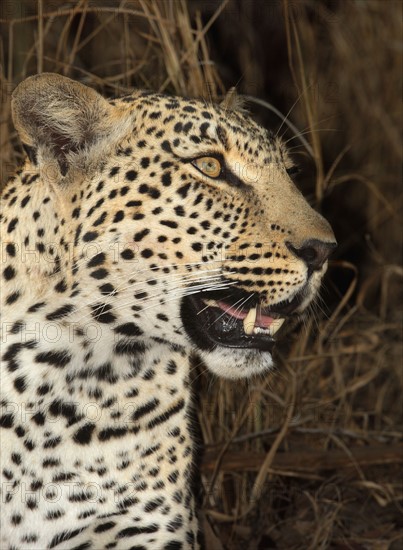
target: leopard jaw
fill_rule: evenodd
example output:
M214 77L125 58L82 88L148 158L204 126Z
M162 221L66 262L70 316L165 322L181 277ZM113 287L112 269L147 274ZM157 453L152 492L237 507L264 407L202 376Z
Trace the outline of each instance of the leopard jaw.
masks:
M285 318L281 318L273 319L269 326L265 328L264 327L256 326L257 311L257 307L251 307L246 316L243 320L243 325L245 334L249 336L255 334L266 334L272 337L276 334L281 327L285 321ZM218 305L218 301L209 299L205 300L205 304L210 307L217 307L221 310L223 308Z

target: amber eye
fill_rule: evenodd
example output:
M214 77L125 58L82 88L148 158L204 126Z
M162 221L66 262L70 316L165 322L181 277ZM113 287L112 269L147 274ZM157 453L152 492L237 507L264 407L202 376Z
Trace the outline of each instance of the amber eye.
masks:
M219 160L214 157L207 156L201 157L196 159L191 162L199 171L208 176L212 178L216 178L220 176L222 170L222 166Z

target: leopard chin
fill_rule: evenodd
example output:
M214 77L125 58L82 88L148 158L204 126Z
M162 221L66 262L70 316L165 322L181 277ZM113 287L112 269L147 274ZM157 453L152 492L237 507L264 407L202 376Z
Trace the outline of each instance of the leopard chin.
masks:
M267 351L263 352L255 349L234 349L221 347L217 347L212 351L207 351L201 352L201 356L209 371L220 377L234 380L244 378L248 378L266 375L274 366L274 362L271 353Z

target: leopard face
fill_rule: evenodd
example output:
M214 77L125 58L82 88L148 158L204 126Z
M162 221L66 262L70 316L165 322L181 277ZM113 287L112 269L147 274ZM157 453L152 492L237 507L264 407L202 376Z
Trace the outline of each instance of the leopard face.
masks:
M27 182L15 205L29 200L31 211L41 215L30 220L30 226L17 222L6 237L23 244L29 232L30 244L39 250L34 263L29 260L17 270L19 297L13 306L18 308L28 294L32 304L51 300L60 308L60 319L83 327L99 326L103 337L94 343L94 353L102 354L117 342L157 342L184 349L195 349L212 372L232 379L259 374L272 367L272 349L281 326L289 317L302 313L316 295L336 240L328 223L310 207L289 177L292 164L282 141L255 123L247 114L205 102L140 91L109 102L89 88L56 74L29 78L15 90L13 102L14 122L30 158L22 173ZM11 182L6 190L6 197L12 199Z

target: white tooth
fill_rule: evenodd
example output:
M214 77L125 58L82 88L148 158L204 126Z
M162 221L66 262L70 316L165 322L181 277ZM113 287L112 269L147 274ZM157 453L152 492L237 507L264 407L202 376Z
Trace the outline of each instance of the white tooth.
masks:
M253 334L263 334L270 335L269 329L267 329L257 326L259 327L255 327L253 331Z
M285 320L284 318L282 319L274 319L272 323L271 323L269 327L269 331L271 336L274 336L279 329L280 329L283 324Z
M253 332L256 319L257 311L256 307L250 309L247 315L243 320L243 323L244 331L247 335L251 335Z

